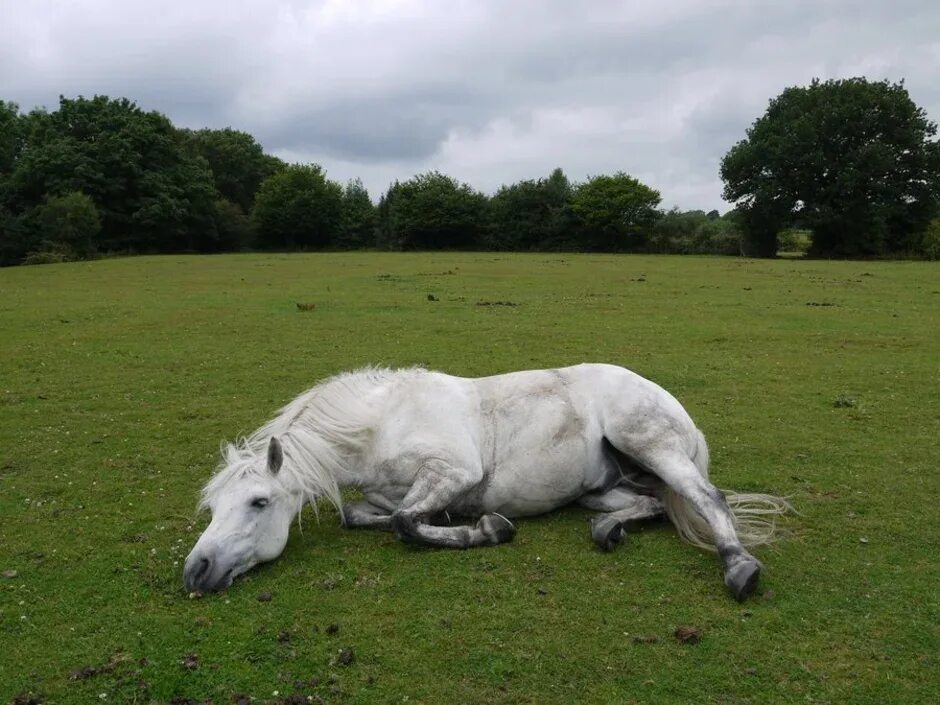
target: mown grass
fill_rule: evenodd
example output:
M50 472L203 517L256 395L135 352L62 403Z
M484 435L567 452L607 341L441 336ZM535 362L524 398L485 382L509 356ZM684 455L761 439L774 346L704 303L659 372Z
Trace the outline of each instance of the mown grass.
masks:
M460 254L267 255L138 258L0 270L0 572L0 702L31 692L51 703L233 701L240 694L262 701L299 693L339 703L933 702L939 683L938 459L940 455L940 269L936 264L748 260L684 257ZM768 567L757 597L740 606L726 595L715 558L681 543L668 525L649 525L608 556L592 548L583 510L571 509L521 523L514 544L465 552L414 550L385 534L343 531L328 510L318 526L308 512L281 559L241 580L226 593L191 601L181 588L181 563L205 522L194 516L196 493L215 465L219 441L253 430L285 402L326 375L369 363L430 366L466 376L587 361L621 363L661 383L683 402L711 441L713 477L721 487L787 494L802 513L789 522L789 538L758 553ZM700 644L679 644L672 634L678 624L700 628ZM336 656L349 646L356 659L346 666Z

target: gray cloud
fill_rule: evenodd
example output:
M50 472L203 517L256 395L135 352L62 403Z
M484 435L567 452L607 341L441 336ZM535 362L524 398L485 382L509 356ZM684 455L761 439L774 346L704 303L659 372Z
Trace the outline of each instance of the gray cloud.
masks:
M361 176L375 197L394 179L437 168L488 192L518 179L543 176L559 165L574 179L621 169L662 190L665 205L723 210L718 164L724 153L784 87L832 77L904 78L913 98L934 119L940 118L940 7L931 3L830 0L779 2L676 0L668 3L527 1L425 2L395 0L302 2L248 0L164 3L149 8L117 0L74 2L0 0L0 97L27 107L56 104L57 96L102 93L129 97L185 126L237 127L253 133L268 150L288 159L320 162L335 179Z

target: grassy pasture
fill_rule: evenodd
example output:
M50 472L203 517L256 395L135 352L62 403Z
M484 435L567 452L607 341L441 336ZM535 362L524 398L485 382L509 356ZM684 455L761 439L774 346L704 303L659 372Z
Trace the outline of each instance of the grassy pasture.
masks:
M932 702L940 685L940 491L940 265L904 262L752 261L726 258L443 253L148 257L0 270L0 703L31 692L52 703L236 702L239 694L263 702L301 693L329 703ZM607 556L592 548L584 510L570 509L520 523L515 543L493 549L451 552L408 548L386 534L343 531L327 509L318 526L309 510L280 560L246 575L224 594L189 600L181 588L181 563L206 520L194 516L196 493L215 465L219 442L255 429L281 405L325 375L364 364L425 365L466 376L587 361L621 363L662 384L681 400L711 441L713 479L722 487L787 494L801 511L778 546L756 552L768 567L756 597L741 606L726 596L716 559L681 543L668 525L648 525ZM700 644L679 644L672 634L679 624L701 629Z

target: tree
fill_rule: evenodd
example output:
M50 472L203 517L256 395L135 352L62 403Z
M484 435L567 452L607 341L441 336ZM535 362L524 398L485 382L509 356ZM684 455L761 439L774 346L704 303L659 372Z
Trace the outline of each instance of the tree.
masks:
M382 249L397 249L399 245L392 230L391 206L401 188L400 182L396 180L389 187L386 193L382 194L376 208L376 219L375 234L376 246Z
M654 224L649 243L649 251L661 253L696 254L715 254L736 255L740 253L740 234L730 218L720 218L715 210L708 213L699 210L682 212L675 208L663 214Z
M212 172L214 184L221 196L239 207L245 213L250 212L254 202L255 195L262 181L280 169L283 165L278 159L264 154L261 146L252 135L229 128L219 130L205 129L184 132L193 151L206 160Z
M21 263L23 258L30 246L27 230L22 218L18 216L0 202L0 266L8 266Z
M21 147L22 121L16 103L0 101L0 266L19 263L25 251L25 244L23 240L23 229L18 217L11 209L12 196L10 189L9 180Z
M657 207L661 200L660 193L621 171L613 175L594 176L576 188L572 200L571 209L578 220L582 243L587 249L609 251L641 249L647 241L653 224L660 215Z
M510 186L502 186L490 200L490 222L483 241L487 248L499 250L523 250L556 249L574 246L571 224L572 218L570 207L572 187L561 169L555 169L549 177L544 179L520 181Z
M920 251L927 260L940 260L940 218L934 218L928 225L923 235Z
M269 177L263 181L256 196L252 218L258 234L258 242L262 247L279 248L324 248L334 243L341 226L343 190L338 184L327 179L325 173L319 165L294 164Z
M940 145L934 140L936 125L912 102L904 85L855 79L814 81L807 87L789 87L771 101L766 113L749 128L746 138L732 147L721 162L721 176L725 183L724 197L738 205L748 240L756 255L773 256L777 248L777 233L785 226L796 225L813 230L812 254L846 256L885 254L915 248L930 218L937 212L940 189Z
M215 228L216 238L215 243L217 251L237 251L244 250L252 244L254 232L250 220L241 207L225 198L219 198L215 203Z
M73 192L60 196L52 196L36 209L35 219L40 240L39 244L42 249L60 251L67 259L84 258L93 255L97 248L97 237L101 229L100 217L93 201L86 195L80 192Z
M17 157L22 148L22 128L18 105L11 102L0 101L0 180L12 171Z
M21 214L41 205L49 194L62 194L80 191L93 200L101 217L100 249L146 251L193 250L215 239L213 216L216 194L208 164L187 149L182 135L161 113L145 112L126 99L113 100L105 96L72 100L61 97L58 111L35 110L20 119L24 142L8 180L8 204L11 210Z
M371 200L367 190L363 185L359 178L348 181L343 191L342 202L342 217L336 241L337 246L346 249L352 249L366 247L375 244L376 209Z
M429 172L414 177L406 182L393 184L379 204L379 242L385 246L400 249L429 249L470 248L478 246L485 225L487 197L468 186L437 172Z

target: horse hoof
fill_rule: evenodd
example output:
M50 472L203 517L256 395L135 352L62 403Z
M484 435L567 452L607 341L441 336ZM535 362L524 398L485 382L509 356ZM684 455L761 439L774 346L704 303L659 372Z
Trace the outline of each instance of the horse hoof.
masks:
M725 572L725 583L737 601L742 602L753 593L758 583L761 567L759 562L753 559L746 559L738 562Z
M625 531L623 523L611 517L596 517L591 520L591 534L594 541L599 548L606 552L612 551L621 541L625 535Z
M508 542L512 540L516 532L514 525L507 519L501 515L497 514L486 514L481 517L477 524L477 528L482 531L487 540L491 545L495 545Z
M416 545L420 544L417 531L415 517L404 513L394 512L391 517L391 527L401 541L407 544Z

